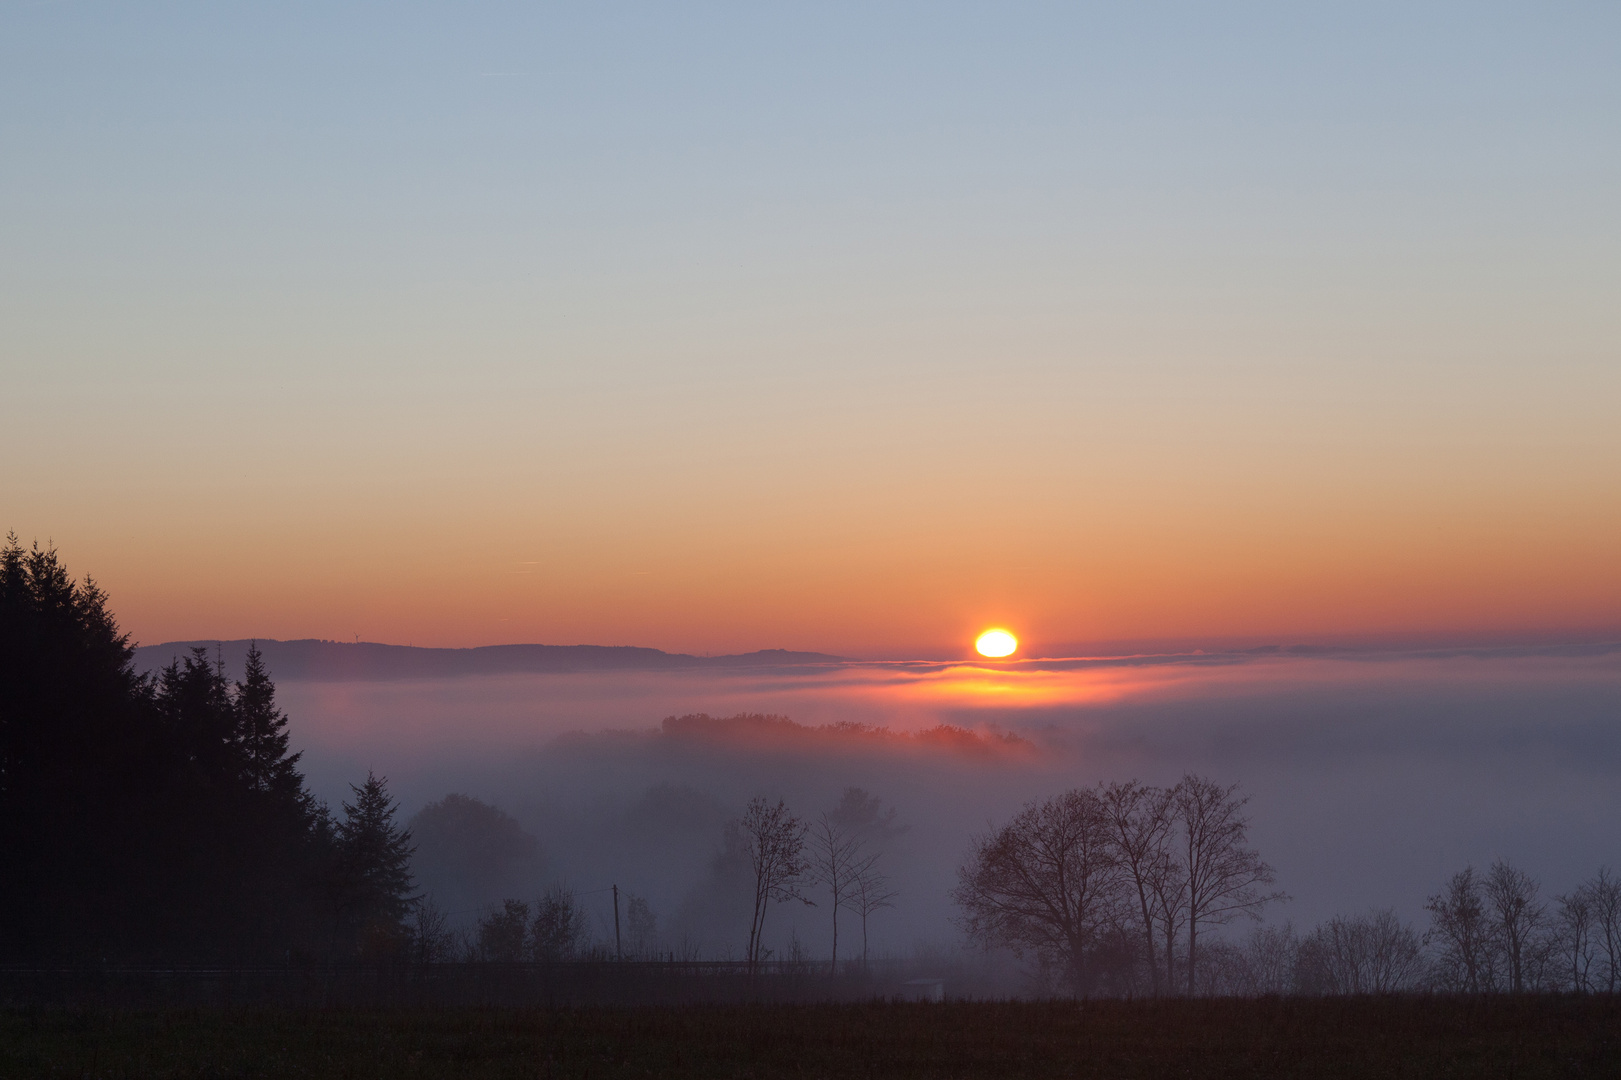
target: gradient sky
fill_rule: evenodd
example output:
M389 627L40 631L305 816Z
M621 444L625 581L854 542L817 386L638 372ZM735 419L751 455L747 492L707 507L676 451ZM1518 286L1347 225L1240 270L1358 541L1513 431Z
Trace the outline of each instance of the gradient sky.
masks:
M0 528L59 545L73 571L96 574L137 639L320 636L448 646L514 641L629 643L700 652L788 646L870 656L962 649L985 623L1008 623L1033 642L1599 631L1621 623L1621 9L1613 4L936 4L134 5L0 3Z

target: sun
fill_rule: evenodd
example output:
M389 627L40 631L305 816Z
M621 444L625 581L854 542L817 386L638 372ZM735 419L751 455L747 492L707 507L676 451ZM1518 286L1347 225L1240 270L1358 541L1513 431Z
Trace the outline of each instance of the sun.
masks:
M1005 657L1014 653L1018 647L1018 642L1015 636L1007 630L999 629L992 629L981 633L975 643L976 650L983 656L995 658Z

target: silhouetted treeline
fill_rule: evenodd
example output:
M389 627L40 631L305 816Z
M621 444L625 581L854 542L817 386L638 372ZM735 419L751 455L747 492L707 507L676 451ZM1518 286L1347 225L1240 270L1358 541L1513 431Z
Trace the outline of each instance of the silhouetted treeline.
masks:
M394 823L394 807L381 780L370 776L336 815L309 794L288 744L285 716L276 705L274 685L256 650L249 652L243 679L232 683L201 647L176 659L154 678L135 673L128 637L119 631L104 594L89 578L76 583L52 550L24 549L12 534L0 554L0 958L6 961L197 960L246 962L353 955L366 950L397 948L404 935L409 894L409 837Z
M1424 930L1402 921L1392 908L1332 917L1302 935L1289 924L1258 927L1245 937L1215 943L1196 990L1202 995L1257 994L1334 995L1407 992L1484 994L1549 992L1614 993L1621 988L1621 880L1605 867L1567 893L1544 898L1538 881L1500 858L1483 873L1470 866L1452 875L1424 905L1431 921Z
M955 890L969 938L1005 948L1030 962L1031 991L1092 996L1346 995L1409 992L1469 993L1614 992L1621 988L1621 880L1605 867L1568 893L1545 898L1535 878L1499 858L1484 874L1466 866L1425 902L1431 925L1420 931L1388 908L1332 917L1302 935L1291 924L1255 926L1247 935L1201 937L1201 932L1243 918L1259 919L1263 908L1288 897L1268 889L1274 872L1247 843L1248 820L1239 790L1190 775L1168 790L1121 782L1078 789L1029 804L1007 824L974 841Z

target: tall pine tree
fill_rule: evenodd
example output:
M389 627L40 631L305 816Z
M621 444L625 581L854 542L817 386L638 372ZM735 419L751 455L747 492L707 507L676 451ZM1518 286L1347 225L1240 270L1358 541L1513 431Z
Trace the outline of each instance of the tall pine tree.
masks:
M187 656L176 658L159 673L156 700L159 712L191 768L195 780L217 790L232 786L242 771L242 752L237 737L235 712L222 666L210 661L207 648L194 647Z
M414 902L410 862L414 849L409 831L396 823L397 805L387 792L386 779L370 773L362 786L351 785L355 801L342 803L344 818L335 827L337 866L334 913L340 948L358 949L370 938L403 936L405 920Z
M231 702L234 756L239 770L239 812L236 816L235 841L250 860L239 880L247 885L238 905L244 919L244 932L237 934L240 951L263 956L283 944L306 955L324 935L325 916L319 912L323 866L330 864L333 846L328 816L304 787L304 779L297 767L301 754L289 752L288 718L276 704L274 683L255 642L247 653L243 680L236 682Z
M241 751L246 780L252 791L285 795L302 792L303 778L296 767L302 753L289 753L288 717L276 705L275 688L255 641L247 653L243 680L237 682L234 703L236 741Z

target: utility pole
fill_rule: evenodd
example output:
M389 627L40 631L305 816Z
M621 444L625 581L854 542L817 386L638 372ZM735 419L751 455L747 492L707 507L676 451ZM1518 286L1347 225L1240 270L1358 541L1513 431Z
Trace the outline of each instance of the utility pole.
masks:
M614 917L616 948L616 956L619 961L623 961L622 945L620 931L619 904L619 895L616 883L612 886L614 905Z

